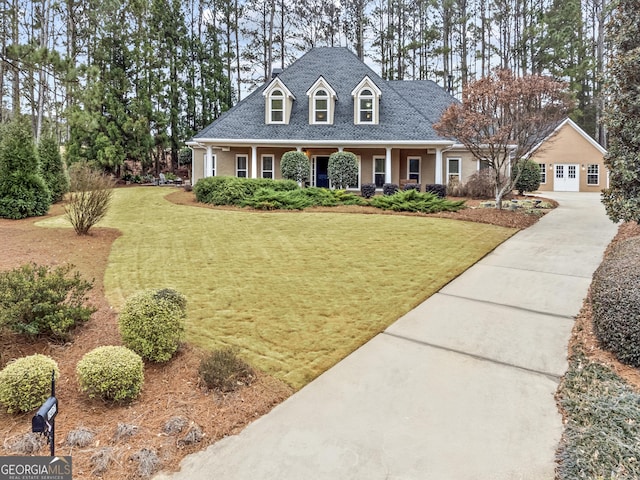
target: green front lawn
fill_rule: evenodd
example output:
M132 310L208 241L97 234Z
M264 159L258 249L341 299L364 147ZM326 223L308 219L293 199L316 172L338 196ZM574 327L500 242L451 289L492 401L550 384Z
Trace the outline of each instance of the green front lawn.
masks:
M118 228L124 234L114 242L105 277L106 294L112 305L119 310L127 296L143 288L173 287L188 297L188 341L203 347L237 346L249 362L299 388L339 361L425 299L513 234L516 230L483 224L424 217L327 213L258 213L251 211L227 211L176 205L164 199L168 189L142 187L116 190L111 210L101 225ZM40 222L50 226L60 225L60 221Z

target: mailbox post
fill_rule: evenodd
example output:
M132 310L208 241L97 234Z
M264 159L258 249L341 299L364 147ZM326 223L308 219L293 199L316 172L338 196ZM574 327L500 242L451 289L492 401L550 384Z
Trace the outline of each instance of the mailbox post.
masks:
M58 412L58 402L55 396L55 371L52 371L51 388L51 395L44 403L32 419L32 432L37 433L41 433L47 437L47 441L50 445L50 453L52 457L55 456L55 417Z

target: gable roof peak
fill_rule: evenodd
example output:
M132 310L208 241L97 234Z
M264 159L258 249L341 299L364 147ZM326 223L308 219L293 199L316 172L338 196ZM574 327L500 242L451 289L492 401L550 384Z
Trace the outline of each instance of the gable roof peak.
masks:
M366 75L361 81L351 92L351 96L356 96L360 91L366 87L370 88L370 89L374 90L375 95L379 97L382 95L382 91L380 89L372 79L368 76L370 75Z
M295 100L295 96L285 84L279 77L275 77L267 84L262 93L265 97L269 96L275 89L279 89L284 91L285 96L289 97Z
M331 97L336 98L337 94L336 92L325 78L321 74L318 79L314 83L307 91L306 94L307 96L311 96L316 90L321 89L327 90Z

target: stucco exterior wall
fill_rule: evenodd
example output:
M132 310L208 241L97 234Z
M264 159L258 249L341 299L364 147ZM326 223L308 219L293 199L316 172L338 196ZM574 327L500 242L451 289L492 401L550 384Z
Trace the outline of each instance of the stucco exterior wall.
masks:
M531 158L538 163L545 165L546 181L540 185L539 191L554 191L554 166L558 164L568 165L572 164L578 165L579 191L584 192L598 192L607 187L607 171L605 167L603 153L570 124L566 123L549 139L534 154ZM597 164L599 173L597 186L587 184L588 165Z

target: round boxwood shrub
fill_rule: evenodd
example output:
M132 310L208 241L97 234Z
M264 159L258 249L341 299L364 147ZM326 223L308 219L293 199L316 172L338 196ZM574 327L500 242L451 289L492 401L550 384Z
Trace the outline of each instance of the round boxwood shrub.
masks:
M612 352L621 362L636 367L640 367L640 238L632 238L621 242L608 254L594 274L591 289L593 313L594 332L604 348Z
M376 189L376 185L373 183L366 183L361 185L361 195L362 197L367 199L371 198L375 195Z
M77 365L76 371L81 389L88 394L90 398L98 397L105 400L122 402L134 399L138 396L142 388L144 380L144 367L142 359L138 354L123 346L103 346L94 349L84 355Z
M390 183L386 183L384 184L383 185L383 194L386 195L393 195L398 192L399 188L397 184Z
M49 357L41 354L35 354L30 356L20 358L8 364L0 373L0 403L6 408L8 413L21 412L27 412L38 408L50 396L52 372L57 380L59 376L59 370L56 361Z
M332 186L337 189L341 190L346 189L351 185L356 185L358 182L358 163L356 155L351 152L341 151L343 152L335 152L330 155L328 162L328 176Z
M120 314L118 324L124 345L139 354L142 358L157 362L164 362L170 360L179 347L184 330L184 324L186 316L186 298L180 293L172 289L143 290L129 298Z

